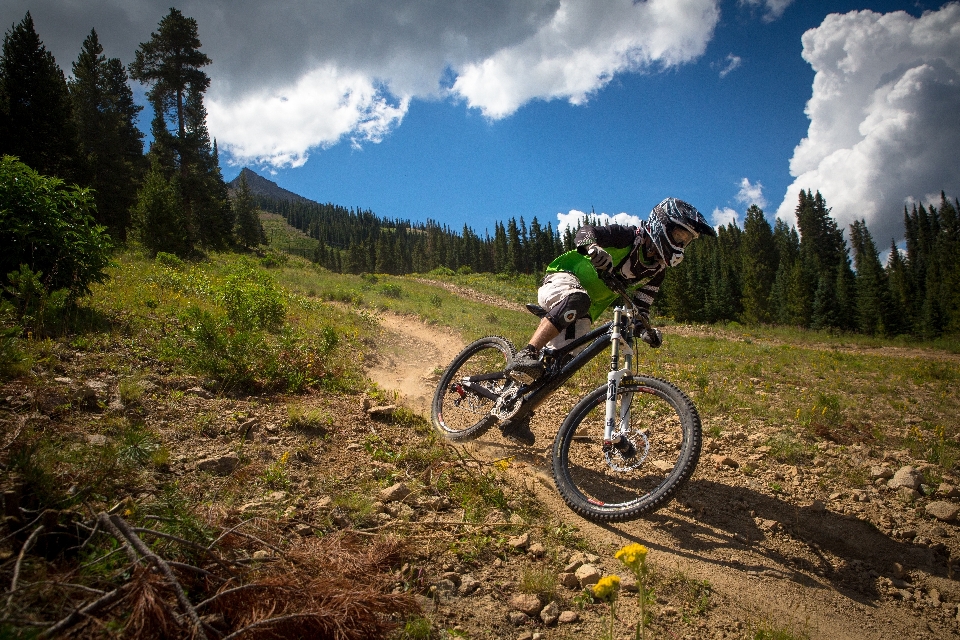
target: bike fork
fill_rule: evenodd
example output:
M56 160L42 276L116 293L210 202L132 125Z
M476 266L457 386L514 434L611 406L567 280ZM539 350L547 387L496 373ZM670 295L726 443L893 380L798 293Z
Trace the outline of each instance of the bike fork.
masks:
M620 444L621 437L614 441L614 432L623 433L630 422L630 413L632 402L632 393L622 398L619 412L617 406L618 390L624 377L631 375L633 350L628 342L624 340L620 332L620 309L616 308L614 312L613 332L611 336L612 351L611 356L611 367L607 377L607 388L603 444L605 450L611 447L616 447ZM624 353L624 367L619 369L620 350L622 344ZM630 443L624 443L628 448Z

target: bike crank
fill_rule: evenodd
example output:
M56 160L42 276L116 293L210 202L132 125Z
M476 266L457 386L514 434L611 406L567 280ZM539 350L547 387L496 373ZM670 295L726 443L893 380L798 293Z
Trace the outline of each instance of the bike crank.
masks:
M490 411L490 415L494 416L502 422L513 418L518 412L523 404L519 395L519 387L514 387L509 389L498 398L494 406Z

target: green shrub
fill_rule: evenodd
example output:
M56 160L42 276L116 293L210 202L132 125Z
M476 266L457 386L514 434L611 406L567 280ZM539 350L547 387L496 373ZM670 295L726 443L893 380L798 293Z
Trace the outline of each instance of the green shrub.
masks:
M26 357L20 347L20 337L23 327L15 323L13 306L0 298L0 380L10 378L25 372Z
M182 269L185 265L184 261L177 256L173 254L161 251L156 254L155 259L158 264L171 268L178 269Z
M24 264L36 275L45 274L41 281L46 291L65 290L71 299L87 294L91 284L106 281L105 269L110 265L111 240L104 227L96 225L91 214L95 207L92 195L88 189L67 185L57 178L43 176L12 157L4 156L0 161L0 247L0 275L16 271Z
M399 285L391 283L386 283L380 286L380 290L383 295L387 297L397 299L401 298L402 294L402 289Z
M49 293L44 285L42 272L33 272L25 263L19 269L8 274L9 286L4 287L4 291L14 300L14 311L18 324L22 325L22 330L41 336L61 335L65 329L69 311L72 306L70 292L66 289L59 289Z
M286 310L284 291L265 273L254 269L245 261L240 263L232 273L228 275L221 291L221 298L229 320L236 329L248 331L262 329L275 331L281 327L284 321Z

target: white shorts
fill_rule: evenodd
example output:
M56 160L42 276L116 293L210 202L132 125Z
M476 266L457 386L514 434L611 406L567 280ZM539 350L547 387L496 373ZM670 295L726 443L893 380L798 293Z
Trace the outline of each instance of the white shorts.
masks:
M578 292L585 293L584 289L577 278L573 274L566 272L555 272L547 275L538 291L538 304L548 311L561 302L572 293ZM589 317L583 317L575 320L568 328L549 342L547 346L558 349L589 332L592 323ZM582 350L587 345L583 345L570 353L575 354Z

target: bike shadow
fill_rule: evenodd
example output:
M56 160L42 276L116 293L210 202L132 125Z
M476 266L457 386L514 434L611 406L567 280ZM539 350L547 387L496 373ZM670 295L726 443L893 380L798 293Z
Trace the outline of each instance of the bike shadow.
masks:
M877 576L899 577L903 569L921 569L932 575L945 577L949 575L948 557L931 549L892 539L868 522L827 509L816 503L801 506L747 487L732 486L706 479L694 479L687 483L669 506L643 519L675 542L659 544L643 540L632 531L629 523L600 525L628 540L698 561L728 567L762 577L785 578L811 588L826 588L825 584L862 604L873 604L881 595L877 588Z

